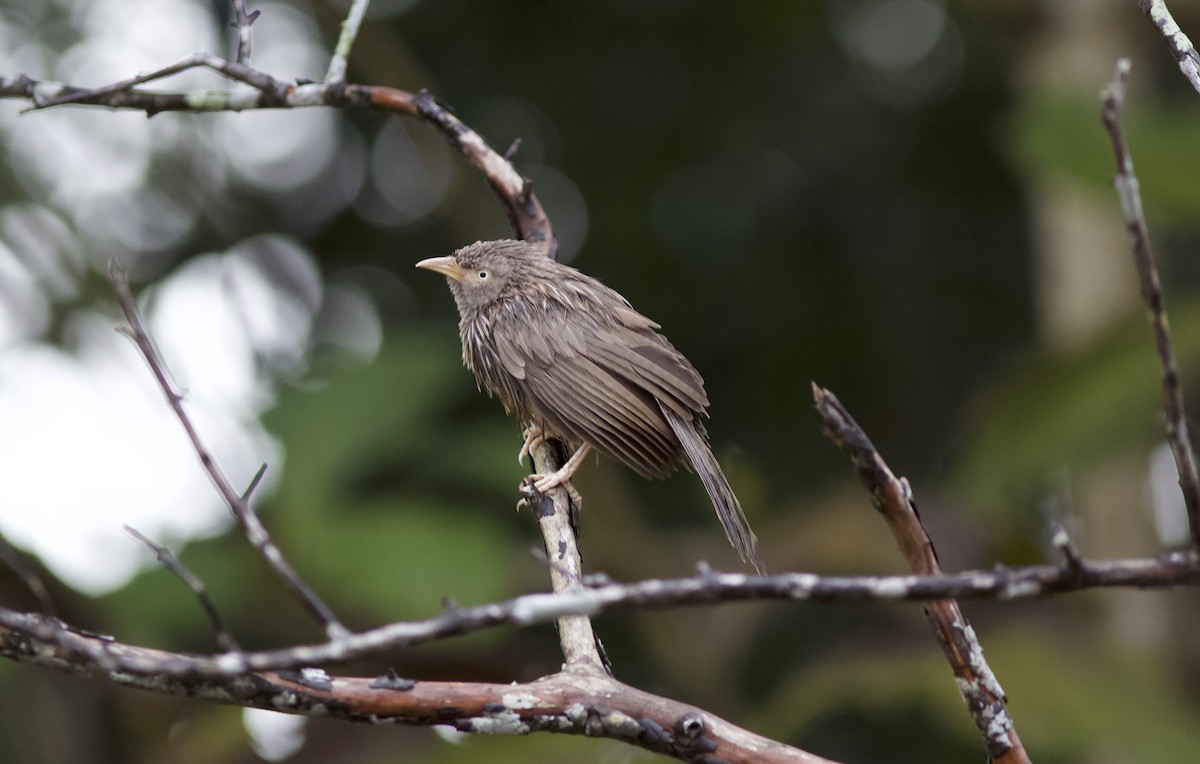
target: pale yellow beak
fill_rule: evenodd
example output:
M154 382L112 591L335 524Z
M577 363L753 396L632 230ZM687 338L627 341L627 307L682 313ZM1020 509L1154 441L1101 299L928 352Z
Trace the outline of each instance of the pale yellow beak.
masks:
M453 257L449 256L426 259L416 263L416 267L438 272L446 276L459 282L464 282L466 277L466 272Z

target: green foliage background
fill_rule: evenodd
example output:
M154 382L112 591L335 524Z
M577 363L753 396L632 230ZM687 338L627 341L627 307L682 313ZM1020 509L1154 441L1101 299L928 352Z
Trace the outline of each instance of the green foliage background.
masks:
M1049 350L1038 335L1032 182L1050 177L1091 194L1120 221L1096 96L1112 64L1094 69L1087 89L1032 84L1022 50L1054 33L1052 14L1032 3L946 3L962 55L958 72L933 92L912 96L849 54L836 35L837 3L476 3L428 0L365 25L350 64L351 81L433 91L498 148L523 137L516 165L533 178L553 221L575 214L547 167L570 178L587 204L586 240L572 263L615 287L654 319L705 375L712 402L712 442L749 511L771 569L853 574L900 571L899 558L844 461L818 432L810 407L809 380L834 389L899 473L909 476L948 568L1042 562L1050 514L1066 519L1086 543L1106 521L1061 484L1085 485L1107 464L1143 461L1161 437L1158 374L1150 332L1138 310L1116 318L1112 330L1076 348ZM305 237L328 275L375 267L395 276L373 292L387 321L383 351L368 365L313 358L313 384L289 384L264 423L287 447L281 484L262 509L280 547L353 627L437 613L445 597L472 604L546 588L532 519L514 512L519 427L477 391L459 361L454 309L441 280L411 271L415 260L509 232L485 182L419 123L404 124L423 153L453 168L450 194L435 214L411 226L382 228L348 211ZM845 762L979 761L985 755L918 607L889 605L748 605L604 615L596 623L623 681L706 708L752 730ZM1164 593L1093 592L1036 603L967 605L1028 749L1041 764L1193 762L1200 705L1195 591ZM95 687L26 667L0 663L0 759L6 762L255 761L236 710ZM1200 372L1200 311L1196 280L1200 104L1132 2L1123 39L1137 53L1128 127L1160 256L1190 401ZM581 477L585 566L620 579L688 574L698 560L737 569L697 482L687 475L653 485L606 461L588 463ZM294 762L640 761L655 758L612 743L548 737L444 741L425 729L365 729L317 719ZM183 549L246 646L273 647L321 638L235 532ZM523 681L557 670L559 659L552 627L492 630L345 668L363 675L392 667L412 678ZM164 572L151 569L123 590L94 602L61 590L66 620L134 642L195 651L215 650L196 603ZM241 232L289 232L289 221L247 188L232 209ZM1127 507L1145 533L1103 553L1154 554L1147 512ZM332 45L341 4L305 6ZM202 226L177 258L223 243L219 226ZM343 117L369 138L390 118L360 111ZM3 581L5 603L22 598L15 582Z

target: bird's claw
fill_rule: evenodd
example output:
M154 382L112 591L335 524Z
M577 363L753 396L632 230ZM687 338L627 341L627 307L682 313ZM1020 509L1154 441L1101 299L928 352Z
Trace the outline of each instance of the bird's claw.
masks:
M532 474L523 479L518 488L523 497L517 502L517 510L530 505L533 498L538 495L545 495L552 490L560 487L565 490L572 502L578 507L582 507L582 496L573 485L569 474L561 469L553 473L547 474Z
M523 465L524 459L528 456L532 461L532 451L544 443L545 439L544 433L539 426L532 424L523 430L523 444L518 455L518 464Z

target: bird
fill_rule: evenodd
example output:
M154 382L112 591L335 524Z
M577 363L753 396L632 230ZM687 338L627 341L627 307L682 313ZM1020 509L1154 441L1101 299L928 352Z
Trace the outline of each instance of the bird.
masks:
M506 411L527 424L519 460L544 438L560 439L571 455L556 473L535 476L534 488L543 493L558 485L574 493L570 478L593 448L648 479L667 478L682 464L697 472L730 542L743 561L762 574L765 569L745 513L712 452L704 422L709 402L700 373L660 332L660 325L637 311L622 295L587 274L552 259L526 240L477 241L446 256L421 260L415 266L445 275L459 312L463 362L474 374L479 387L500 400Z

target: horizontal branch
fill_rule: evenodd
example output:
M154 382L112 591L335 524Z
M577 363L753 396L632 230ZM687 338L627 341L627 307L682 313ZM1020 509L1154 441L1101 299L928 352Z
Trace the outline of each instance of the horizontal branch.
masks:
M317 668L220 676L185 674L163 675L152 669L128 670L127 665L162 666L180 656L148 648L121 645L99 637L58 629L52 641L41 642L12 633L0 633L0 653L87 679L174 696L302 715L329 717L367 724L447 725L463 732L489 734L524 734L546 732L615 739L686 761L702 761L833 764L825 759L751 733L694 706L640 691L593 670L561 672L527 684L426 681L405 680L391 673L377 678L334 677ZM108 657L108 663L79 658L95 651Z
M737 573L704 573L686 578L642 581L634 584L604 583L571 593L526 595L499 602L471 607L456 607L428 619L393 623L320 644L265 651L206 656L155 652L153 660L113 641L102 644L105 660L130 673L155 673L167 676L231 677L250 671L282 670L335 664L377 655L408 646L506 624L520 626L548 622L566 614L593 615L617 608L657 608L755 600L808 601L822 603L857 601L930 601L950 598L1006 600L1031 599L1059 593L1112 587L1167 588L1200 583L1200 558L1192 550L1153 558L992 569L931 576L869 576L847 577L794 573L760 577ZM37 646L55 645L55 634L64 628L60 622L43 616L0 608L0 654L21 661L36 660ZM92 653L80 653L73 660L93 661Z

